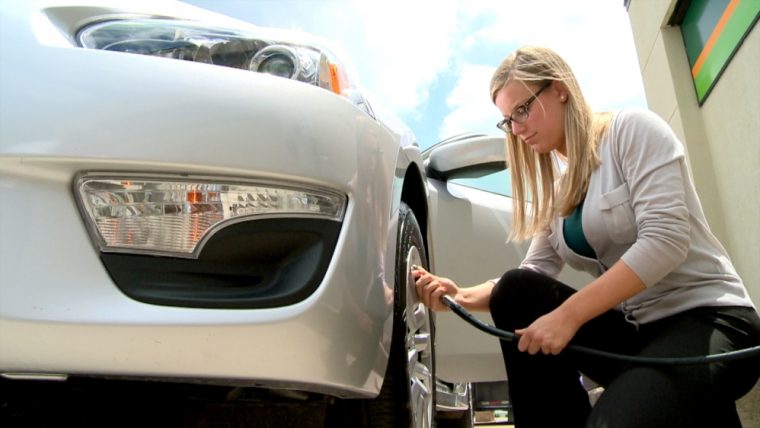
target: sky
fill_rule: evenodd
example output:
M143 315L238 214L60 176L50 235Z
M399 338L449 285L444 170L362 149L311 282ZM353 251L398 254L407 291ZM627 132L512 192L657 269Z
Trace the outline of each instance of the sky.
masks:
M522 45L542 45L557 51L571 66L589 103L595 110L615 110L627 107L647 107L627 12L621 0L184 0L189 3L258 25L303 31L327 39L343 59L347 58L357 73L362 87L375 107L379 105L394 112L415 134L423 149L442 139L466 132L475 132L497 135L501 132L494 125L503 117L490 100L489 85L491 75L503 58Z

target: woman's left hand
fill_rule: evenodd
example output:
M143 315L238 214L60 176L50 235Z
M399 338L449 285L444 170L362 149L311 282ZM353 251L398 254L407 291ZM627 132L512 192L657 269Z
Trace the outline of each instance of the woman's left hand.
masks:
M563 350L574 336L580 327L572 318L566 314L562 307L561 307L537 319L526 328L516 330L515 333L520 336L518 343L518 349L522 352L527 352L532 355L541 352L545 354L557 355Z

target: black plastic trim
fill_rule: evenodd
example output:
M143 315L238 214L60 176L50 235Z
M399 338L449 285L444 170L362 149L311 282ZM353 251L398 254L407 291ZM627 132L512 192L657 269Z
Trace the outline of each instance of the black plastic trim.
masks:
M426 171L426 175L431 178L443 181L460 178L477 178L507 169L507 165L506 161L497 161L493 162L483 163L445 171L438 171L427 165Z
M281 307L301 301L315 291L324 276L335 248L342 223L326 219L271 218L246 221L231 225L217 232L206 244L196 260L180 258L116 253L102 253L101 258L112 279L122 292L135 300L156 305L201 308L247 309Z

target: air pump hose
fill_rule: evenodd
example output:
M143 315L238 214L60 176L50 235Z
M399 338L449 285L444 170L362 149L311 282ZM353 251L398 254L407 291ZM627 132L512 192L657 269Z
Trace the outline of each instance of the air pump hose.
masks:
M692 365L725 362L756 357L760 357L760 346L716 354L684 357L652 357L634 356L614 353L572 344L569 344L566 349L583 354L639 365L654 365L658 366L667 365ZM520 337L513 332L502 330L483 322L475 317L460 305L450 296L444 295L440 300L461 318L478 329L505 341L514 342Z

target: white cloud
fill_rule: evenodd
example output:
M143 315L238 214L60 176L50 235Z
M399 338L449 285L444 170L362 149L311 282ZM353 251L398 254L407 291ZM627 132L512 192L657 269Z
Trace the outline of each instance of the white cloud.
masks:
M481 0L471 0L463 11L467 20L486 22L462 39L461 49L477 49L479 45L504 45L505 54L524 44L549 46L563 56L573 69L588 101L597 110L612 110L632 105L645 106L639 67L636 57L627 14L621 1L597 0L571 1L553 0L496 2ZM447 101L452 111L444 118L439 137L444 137L468 130L493 132L491 123L483 123L483 116L493 117L490 113L494 108L487 96L487 85L491 76L485 72L486 68L473 64L462 64L456 86ZM492 71L502 58L494 58L490 66Z
M526 1L504 0L474 0L412 1L392 0L383 2L332 1L324 3L332 16L323 20L326 24L322 31L329 38L339 41L356 64L364 85L377 100L398 114L413 116L428 102L431 88L443 71L458 73L457 83L446 101L451 110L442 121L439 138L466 131L492 132L494 113L499 117L487 95L490 76L486 69L492 70L502 58L492 58L489 63L463 64L461 57L464 52L476 52L483 45L504 45L504 55L522 44L545 45L562 54L573 68L591 105L599 109L614 109L633 104L644 104L642 86L627 14L621 0L538 0Z
M336 1L324 2L322 27L315 31L341 44L358 69L363 85L387 106L398 113L408 113L416 111L427 101L430 89L439 71L445 69L453 55L453 37L457 30L457 13L459 5L458 0L412 1L391 0L382 2L376 1Z
M483 6L479 13L493 15L493 25L481 28L471 37L468 43L502 43L506 46L518 46L526 44L541 45L550 47L564 57L573 69L590 104L596 108L603 109L615 108L634 100L644 92L628 17L622 1L598 0L566 1L558 0L539 0L530 2L507 2L497 5L488 2L474 1L473 6Z
M439 139L443 139L455 135L467 132L485 132L490 133L497 132L494 126L499 119L500 115L498 111L491 101L489 96L488 83L495 68L494 66L476 65L467 64L463 66L460 71L459 78L454 88L447 98L446 103L450 110L449 114L444 118L438 135Z

